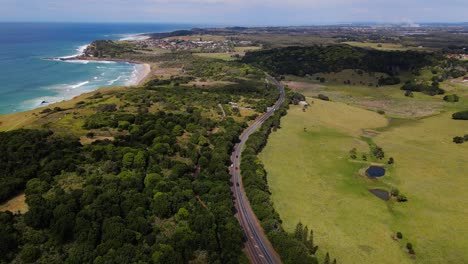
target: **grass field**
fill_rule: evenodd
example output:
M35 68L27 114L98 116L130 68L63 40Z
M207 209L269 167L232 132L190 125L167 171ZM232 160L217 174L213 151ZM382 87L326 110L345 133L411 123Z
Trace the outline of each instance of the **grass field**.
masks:
M361 139L362 129L384 127L388 124L386 118L376 113L341 103L316 100L305 113L301 107L293 106L282 120L282 129L272 134L266 147L260 156L266 168L273 201L288 231L292 231L299 220L314 230L321 259L327 251L341 263L465 263L468 259L468 253L464 249L468 248L467 195L463 193L468 181L462 174L468 170L468 144L456 145L451 142L452 136L468 132L468 122L458 122L451 120L448 113L424 119L420 121L396 122L384 129L373 140L384 149L387 158L393 156L397 162L389 168L386 176L376 181L360 175L359 171L367 166L365 162L351 162L348 157L348 151L355 146L359 152L368 152L368 145ZM409 199L408 203L385 202L372 195L367 189L380 188L389 190L391 186L398 187ZM417 257L413 261L404 248L407 241L413 243ZM400 230L404 236L403 241L394 241L391 235Z
M26 213L29 209L29 208L25 201L25 194L23 193L19 195L2 204L0 204L0 212L2 212L9 211L13 213L17 213L19 212L22 214Z
M351 46L359 47L364 48L370 48L378 50L387 51L397 51L416 50L420 51L423 50L427 50L426 48L422 48L411 46L404 46L400 44L385 43L381 43L361 42L343 42L343 44L347 44Z
M230 53L193 53L194 56L197 56L207 58L219 59L227 61L231 61L236 60L236 58L232 56L234 55Z
M372 74L364 73L360 76L356 71L350 70L346 70L336 73L320 74L328 80L324 83L315 80L315 75L308 78L304 77L286 76L284 83L290 88L307 96L316 96L319 94L324 94L330 97L334 101L345 102L366 109L376 111L383 110L389 117L398 118L418 118L430 116L441 112L448 109L457 109L468 108L468 83L462 81L462 78L448 80L441 83L441 87L445 89L447 94L455 93L462 98L460 102L456 103L447 103L443 101L444 95L431 96L421 93L413 93L413 97L406 97L400 88L402 84L378 87L360 84L360 82L366 83L373 82L372 78L378 78L379 74ZM429 79L433 76L430 71L424 70L422 75L418 78L425 79ZM347 80L351 80L351 85L343 84L342 80ZM402 76L403 80L408 78Z

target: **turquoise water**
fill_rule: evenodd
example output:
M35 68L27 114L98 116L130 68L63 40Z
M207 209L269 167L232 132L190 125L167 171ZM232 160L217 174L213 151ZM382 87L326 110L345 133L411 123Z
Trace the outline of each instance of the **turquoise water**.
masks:
M135 82L137 72L142 66L128 63L49 60L45 58L71 56L79 54L86 45L97 39L109 39L113 40L131 38L140 33L157 32L163 32L191 28L191 25L165 24L133 24L49 23L0 23L0 114L10 113L28 110L59 101L70 99L79 94L95 90L100 87L111 86L129 85Z

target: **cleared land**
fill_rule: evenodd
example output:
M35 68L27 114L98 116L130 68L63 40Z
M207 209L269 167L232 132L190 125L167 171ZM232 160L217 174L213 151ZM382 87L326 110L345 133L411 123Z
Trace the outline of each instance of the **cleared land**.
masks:
M463 193L468 181L462 174L468 170L468 145L457 145L451 142L452 136L468 132L468 122L457 122L451 119L448 113L417 121L393 122L372 139L384 149L387 158L393 156L397 162L388 168L387 176L378 180L371 180L358 173L369 164L363 161L354 162L348 159L348 151L355 146L360 154L369 151L368 146L361 137L362 129L384 127L387 123L386 118L373 112L340 103L316 100L305 113L298 105L292 107L282 121L282 129L272 134L266 147L260 156L266 168L273 201L288 231L293 231L297 222L301 221L313 230L322 255L328 251L342 263L443 263L462 263L468 260L468 254L465 250L468 246L467 195ZM372 195L368 190L374 188L390 189L393 185L410 198L408 203L385 202ZM415 246L416 258L412 260L404 247L409 240ZM400 230L404 236L403 241L394 241L391 235Z
M26 203L25 198L25 194L23 193L19 195L2 204L0 204L0 212L2 212L9 211L13 213L17 213L18 212L22 214L26 213L29 209L28 205Z
M398 51L415 50L419 50L419 51L423 50L427 50L427 48L411 46L405 46L400 44L384 43L361 42L360 42L344 42L344 44L347 44L353 46L364 48L369 48L386 51Z
M387 75L378 73L368 74L369 73L358 74L358 71L352 70L345 70L338 73L317 74L307 78L291 76L287 76L284 82L290 88L307 96L316 96L319 94L324 94L330 97L334 101L340 101L374 111L383 110L389 117L398 118L419 118L433 115L439 113L448 107L454 107L459 108L464 102L450 105L442 101L444 95L430 96L420 93L414 93L412 97L406 97L400 88L402 84L376 87L375 85L379 77ZM459 80L455 80L442 83L442 87L447 90L447 94L454 93L464 97L468 91L468 87L461 84ZM323 84L316 80L316 77L324 77L326 80ZM428 75L420 78L429 79L433 76L423 72ZM342 82L350 80L351 84L345 84ZM402 76L403 81L407 79Z

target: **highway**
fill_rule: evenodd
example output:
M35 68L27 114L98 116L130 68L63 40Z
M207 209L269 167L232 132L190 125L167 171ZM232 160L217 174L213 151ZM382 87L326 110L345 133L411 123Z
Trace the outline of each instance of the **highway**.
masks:
M241 156L243 147L249 136L257 130L264 122L266 120L274 114L275 110L279 109L284 100L285 95L284 88L273 78L268 75L267 80L278 88L280 92L279 98L275 105L268 112L264 114L245 130L240 137L240 142L236 145L231 157L233 166L230 169L231 175L231 179L233 183L232 189L235 200L234 202L237 212L236 216L245 233L247 241L244 245L251 263L258 264L272 264L281 263L281 259L272 246L252 209L244 190L240 169Z

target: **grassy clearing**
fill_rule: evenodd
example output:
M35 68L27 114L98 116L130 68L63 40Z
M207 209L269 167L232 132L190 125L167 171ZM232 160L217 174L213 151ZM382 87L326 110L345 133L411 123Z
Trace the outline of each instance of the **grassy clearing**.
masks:
M297 222L301 221L314 230L316 240L321 249L322 256L328 251L342 263L378 263L386 259L392 259L388 263L408 263L409 259L391 238L392 230L388 224L388 210L386 204L372 195L368 190L368 185L376 185L359 175L358 171L367 165L348 161L348 151L355 146L359 152L368 151L368 145L360 139L361 129L386 125L386 119L375 113L339 103L317 101L304 113L301 108L295 106L290 109L287 116L282 120L282 129L272 134L267 146L260 156L266 168L273 201L288 231L292 231Z
M307 96L316 96L321 93L327 95L334 101L340 101L374 111L383 110L389 117L396 118L418 118L430 116L441 112L448 109L459 109L467 106L467 100L463 98L457 103L446 103L442 100L444 95L431 96L420 93L413 93L415 97L406 97L400 88L401 84L389 86L384 86L378 87L359 84L361 82L366 83L379 76L379 74L371 75L364 73L362 76L351 70L346 70L339 73L322 74L328 81L321 83L313 77L306 78L287 76L284 83L292 89L302 93ZM468 85L464 85L459 79L446 81L441 84L442 88L446 89L448 94L455 93L462 97L467 97L468 93ZM342 83L343 79L348 79L357 85L347 85Z
M468 145L456 145L451 142L452 136L468 132L468 123L450 120L450 112L418 121L392 121L390 127L378 129L379 133L373 140L384 149L387 157L395 157L396 164L389 167L387 175L378 181L368 179L358 173L368 165L364 162L351 162L348 158L348 151L355 146L359 153L368 151L368 147L361 137L362 129L386 126L387 121L384 117L373 112L335 102L324 102L316 100L306 112L302 112L301 107L293 106L282 121L282 129L272 134L266 147L260 156L266 168L273 201L284 222L284 226L291 232L297 222L301 221L313 229L322 255L328 251L342 263L409 263L413 262L404 249L407 240L415 245L417 263L464 263L468 258L466 237L468 222L465 217L468 212L467 199L464 189L468 183L462 172L468 171ZM367 189L380 188L389 190L391 185L397 187L410 198L408 203L385 202L372 195ZM404 241L396 242L391 237L397 230L404 234Z
M9 212L15 213L19 212L22 214L26 213L29 209L29 208L25 200L25 194L23 193L19 195L2 204L0 204L0 212L11 211Z
M345 42L342 44L346 44L352 46L364 48L370 48L378 50L387 51L399 51L416 50L420 51L423 50L427 50L427 48L422 48L411 46L404 46L400 44L384 43L380 43L360 42Z
M246 47L236 47L234 48L236 52L239 52L244 53L250 51L260 50L262 48L258 46L248 46Z
M197 56L207 58L218 59L226 61L231 61L236 60L232 53L193 53L194 56Z
M467 237L468 233L468 201L465 189L468 184L468 179L463 176L468 170L468 145L456 145L451 141L454 136L466 134L468 130L468 122L451 120L451 112L388 129L374 140L397 160L395 179L401 191L408 194L410 202L403 207L396 207L394 214L403 216L395 219L395 226L399 226L401 231L411 237L417 249L420 253L421 263L466 263L468 259L468 241Z

